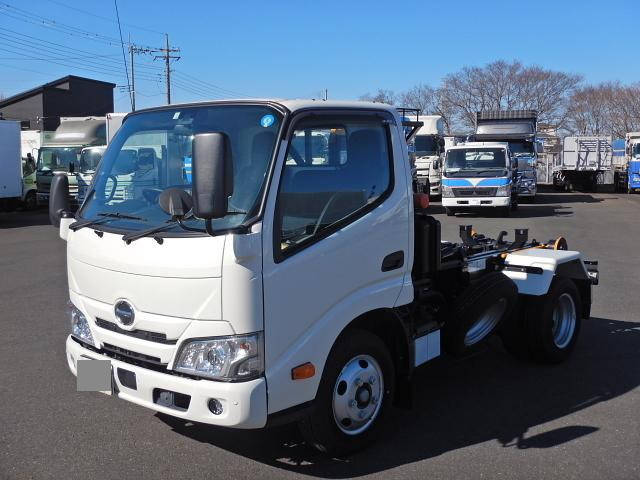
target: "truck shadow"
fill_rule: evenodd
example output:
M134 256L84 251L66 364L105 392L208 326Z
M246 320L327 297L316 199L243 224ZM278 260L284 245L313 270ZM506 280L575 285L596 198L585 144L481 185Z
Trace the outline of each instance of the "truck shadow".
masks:
M30 211L22 211L4 212L0 213L0 230L5 229L18 228L30 226L50 225L48 214L48 210L44 209L37 209Z
M285 426L257 431L232 430L191 423L161 414L156 415L177 433L277 468L322 478L343 478L366 475L434 457L479 443L496 440L503 448L530 449L553 448L595 432L598 428L588 425L571 425L528 436L530 429L624 394L640 385L640 370L638 366L640 347L640 323L593 318L583 323L581 336L573 355L566 363L554 367L520 363L503 351L499 340L495 337L481 353L465 359L442 358L416 372L414 409L392 411L388 429L373 447L347 458L328 458L304 444L295 426Z

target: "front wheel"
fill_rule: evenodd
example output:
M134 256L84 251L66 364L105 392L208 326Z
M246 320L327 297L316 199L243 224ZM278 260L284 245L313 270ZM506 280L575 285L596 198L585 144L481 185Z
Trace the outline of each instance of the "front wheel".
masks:
M454 216L455 214L455 213L451 208L445 207L445 211L447 216Z
M354 329L343 334L336 342L326 362L314 404L314 408L310 415L299 422L301 432L309 444L323 452L336 455L348 454L366 447L376 439L393 400L395 379L393 363L387 348L380 338L366 331Z

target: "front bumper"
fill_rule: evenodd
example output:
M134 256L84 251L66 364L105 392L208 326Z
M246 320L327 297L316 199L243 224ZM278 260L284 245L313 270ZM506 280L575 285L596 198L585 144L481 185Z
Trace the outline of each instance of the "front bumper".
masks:
M442 197L442 206L446 207L465 208L476 208L480 207L484 208L497 207L506 207L511 205L511 197Z
M534 185L526 186L520 185L518 188L518 196L525 197L532 197L536 195L537 191L537 185L533 184Z
M77 376L77 360L82 359L109 360L112 364L114 381L118 390L117 397L162 413L187 420L228 427L251 429L264 427L267 420L267 392L265 378L260 378L245 382L222 382L191 378L159 372L114 359L84 347L69 335L66 341L66 350L68 366L73 374ZM187 395L191 398L188 407L185 411L163 406L154 402L154 389L162 389ZM135 373L137 389L128 388L121 383L117 373L118 368ZM208 401L213 398L219 400L224 408L222 415L215 415L208 409Z

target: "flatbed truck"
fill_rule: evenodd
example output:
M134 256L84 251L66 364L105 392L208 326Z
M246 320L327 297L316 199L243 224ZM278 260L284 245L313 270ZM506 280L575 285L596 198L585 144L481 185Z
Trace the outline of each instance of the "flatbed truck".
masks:
M106 151L81 210L73 214L68 207L68 177L54 176L48 215L67 247L70 334L66 340L66 358L70 371L84 383L88 365L107 365L96 389L179 419L232 428L255 429L295 420L310 445L330 454L343 454L365 447L377 438L392 406L410 405L413 371L443 353L466 355L497 331L510 351L537 362L556 363L568 358L575 345L582 320L589 318L592 286L598 280L597 263L584 261L580 253L568 250L566 240L532 241L524 229L490 239L462 225L458 242L442 242L439 222L428 214L426 196L415 193L403 122L393 107L377 103L297 100L245 100L173 105L138 111L127 116ZM327 149L313 152L310 144L318 133L327 139ZM133 146L146 162L130 173ZM116 196L121 178L129 186ZM184 175L187 162L192 175Z

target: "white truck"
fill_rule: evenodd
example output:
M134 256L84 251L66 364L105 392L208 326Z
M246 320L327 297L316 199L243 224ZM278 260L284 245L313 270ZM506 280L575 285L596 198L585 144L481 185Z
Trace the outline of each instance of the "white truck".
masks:
M517 162L517 169L515 173L514 186L519 198L535 202L537 191L537 170L538 154L543 152L542 144L537 140L537 110L496 110L494 111L481 111L476 113L476 132L471 138L476 141L508 142L511 154Z
M20 123L16 121L0 120L0 211L5 210L11 210L17 206L22 198L23 187L22 178L21 158Z
M42 144L38 152L36 179L37 183L37 201L39 205L48 205L50 184L55 175L67 175L70 185L70 196L72 204L76 207L79 205L77 197L79 184L82 185L82 179L77 174L82 149L91 146L106 146L106 122L105 117L61 117L59 127L53 132L47 132L43 137Z
M445 144L444 137L445 133L444 122L441 115L420 115L417 120L423 123L414 138L415 162L417 177L417 181L419 185L429 185L429 191L427 193L432 197L441 197L441 170Z
M80 384L94 365L106 366L92 388L183 420L234 428L254 429L296 419L310 444L327 453L346 453L373 442L392 405L409 404L414 369L441 354L441 347L456 356L472 350L497 330L510 351L539 362L559 362L568 357L575 344L582 320L589 317L592 285L598 278L596 263L583 261L579 252L567 250L564 239L541 243L528 240L526 230L516 230L514 238L489 239L464 226L459 243L441 242L439 222L413 205L424 205L424 195L415 194L403 124L394 108L379 103L293 100L245 100L172 105L130 113L108 147L83 206L75 215L68 210L68 178L62 174L53 179L49 215L66 243L70 304L70 334L66 341L66 361ZM328 139L327 149L313 151L311 146L317 134ZM144 160L130 173L133 148ZM121 177L131 185L115 198ZM185 163L193 169L190 177L185 176Z
M598 185L604 185L613 186L614 180L612 137L604 135L591 136L585 135L568 136L563 139L563 148L560 163L554 166L553 180L555 188L566 191L572 191L576 189L593 192L597 191Z
M448 216L453 216L457 212L480 211L489 211L498 212L505 216L509 216L512 209L517 208L517 184L516 180L517 160L513 157L507 142L464 142L446 149L442 183L442 204Z

